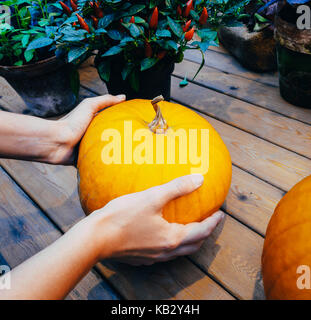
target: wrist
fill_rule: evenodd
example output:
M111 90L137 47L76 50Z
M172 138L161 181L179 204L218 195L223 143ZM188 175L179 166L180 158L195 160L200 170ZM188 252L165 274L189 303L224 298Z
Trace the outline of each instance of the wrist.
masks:
M109 217L109 213L104 211L104 209L102 209L94 212L88 216L84 219L84 228L87 229L90 235L90 240L93 245L93 253L98 261L106 259L113 257L116 250L118 246L118 230L115 230L115 227L111 225Z
M69 129L65 124L65 122L60 120L61 121L51 121L48 129L51 148L50 152L47 155L45 162L52 164L65 164L70 162L70 158L72 155L72 146L70 145L71 133Z

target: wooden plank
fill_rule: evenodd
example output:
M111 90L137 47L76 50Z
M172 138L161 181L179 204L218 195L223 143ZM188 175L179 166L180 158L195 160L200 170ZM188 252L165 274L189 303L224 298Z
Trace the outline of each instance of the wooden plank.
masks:
M215 231L207 240L199 251L190 258L203 269L207 271L216 279L221 282L223 286L230 288L236 297L243 299L265 299L261 274L261 256L264 239L252 231L229 216L227 216L224 222L217 227Z
M56 172L53 166L13 160L1 160L1 163L16 180L46 212L50 218L62 228L63 224L61 220L63 215L56 215L53 208L57 207L59 212L67 212L72 211L70 215L68 214L67 218L71 217L72 221L71 225L81 218L81 210L78 202L65 202L59 201L59 193L56 189L58 184L60 189L63 189L63 176L69 183L69 177L72 177L71 188L67 183L68 193L72 194L76 192L76 180L75 175L64 166ZM181 271L180 278L175 279L172 275L178 276L172 269L177 269L184 265L188 268L187 263L183 260L177 260L174 265L170 264L158 264L159 269L139 268L135 270L142 275L136 275L132 272L133 268L127 267L121 264L122 269L117 265L109 263L105 263L100 269L107 278L126 298L130 299L138 297L142 299L146 296L154 295L154 298L166 299L168 296L161 296L161 292L156 290L152 287L158 280L150 280L153 283L145 282L144 273L149 274L151 269L152 274L162 273L167 269L167 274L172 276L166 280L172 284L175 283L175 288L170 289L180 294L171 298L192 299L195 295L197 299L206 299L206 296L202 297L195 292L200 292L200 289L195 286L191 287L180 288L181 284L189 283L191 273L194 277L199 271L193 266L194 270L185 276L188 280L184 278ZM213 276L235 295L244 299L249 299L253 297L254 282L257 282L256 278L247 275L243 276L239 273L246 271L235 269L234 262L237 258L235 253L239 252L240 257L247 261L250 269L256 269L259 273L260 265L255 257L249 259L249 255L253 255L255 249L260 257L261 253L261 246L262 238L257 234L246 228L240 229L242 225L231 217L227 217L227 225L234 229L230 233L241 240L239 243L235 243L236 247L232 247L231 253L227 251L228 259L233 261L227 265L227 274L224 279L218 275L218 270L222 270L222 263L218 256L213 260L213 264L209 267L214 272ZM212 299L216 298L220 295L227 297L227 294L208 277L201 275L202 281L206 281L206 285L213 288ZM225 231L218 235L221 246L227 247L232 245L231 238L227 239L227 232ZM205 255L211 255L214 251L214 244L210 242L209 246L200 254ZM263 288L258 285L257 290L257 296L263 296ZM253 240L256 245L249 248L243 244ZM240 278L248 279L244 284L244 290L241 291ZM49 190L49 197L43 197L41 191L43 189ZM111 269L118 270L118 275L111 278ZM52 180L55 188L49 189L51 182L47 180ZM38 167L45 167L45 170L37 170ZM144 288L144 290L137 292L137 288ZM126 283L120 281L125 278L127 279ZM130 282L132 290L128 289ZM141 283L137 282L141 277ZM233 285L229 288L227 284ZM234 281L230 280L233 276ZM25 172L31 173L25 175ZM150 275L146 275L149 279Z
M277 73L261 73L263 74L253 72L246 69L237 62L236 59L229 55L213 51L214 50L208 50L205 54L205 65L209 66L222 71L228 73L236 75L262 83L276 87L278 87L278 80ZM185 53L185 58L191 61L201 64L201 60L202 58L201 53L197 50L187 50Z
M191 83L186 87L180 88L179 83L181 79L172 77L172 99L182 102L205 114L244 130L273 143L307 157L311 158L311 125L303 123L299 121L285 117L279 114L253 105L195 84Z
M284 149L278 146L232 126L200 113L204 117L211 123L220 134L225 142L230 152L234 164L239 167L247 171L281 189L287 191L295 184L305 177L309 175L311 171L311 161L290 151ZM103 83L98 77L92 68L86 68L80 75L82 84L98 94L103 94L107 93L107 89ZM173 78L172 97L180 97L179 92L187 88L178 89L178 93L175 93L176 86L178 86ZM191 106L195 100L197 99L193 93L188 91L192 98ZM220 94L219 99L227 99L225 95ZM260 125L261 119L260 117L254 125ZM82 90L84 97L89 94ZM205 95L199 96L204 102ZM202 102L195 106L200 107ZM278 131L273 134L279 135Z
M1 236L0 241L0 249L1 261L7 263L13 268L43 249L60 237L61 233L33 203L28 197L12 180L4 171L0 166L0 232ZM117 295L112 290L99 276L95 271L90 271L68 296L67 299L78 299L82 300L91 299L116 299Z
M253 104L277 112L286 116L306 123L311 124L311 110L294 106L287 102L280 96L279 89L271 86L268 86L259 82L240 77L235 75L226 73L210 67L205 66L196 77L195 82L209 88ZM184 62L175 65L174 75L183 78L187 73L188 79L192 79L197 71L198 65L192 61L184 60ZM205 93L204 96L209 97Z
M196 267L193 264L191 269L185 257L180 260L172 263L164 264L160 264L151 268L132 268L126 265L106 262L98 267L113 285L120 290L121 294L128 299L144 299L148 296L151 299L166 299L170 298L179 299L232 299L232 297L216 283ZM75 169L70 167L54 166L42 164L12 160L0 160L1 164L16 180L30 196L45 212L53 222L61 228L64 232L70 227L85 216L80 206L77 196L77 182ZM166 280L170 285L170 289L164 288L161 290L155 288L158 282L157 278L159 274L167 274ZM185 266L185 276L183 274L181 266ZM112 276L112 270L117 271L117 275ZM205 287L205 292L202 296L202 287ZM129 282L133 288L129 289ZM169 296L173 291L175 295ZM151 281L146 282L146 277ZM174 271L180 269L180 271Z

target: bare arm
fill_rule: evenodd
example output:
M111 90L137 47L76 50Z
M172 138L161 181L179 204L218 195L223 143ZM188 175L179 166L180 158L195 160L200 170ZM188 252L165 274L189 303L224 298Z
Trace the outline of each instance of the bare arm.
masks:
M183 195L191 192L200 187L203 181L203 177L199 175L193 175L176 179L164 185L152 188L142 192L121 197L112 201L105 207L93 213L81 221L53 244L11 271L11 290L0 290L0 299L63 299L79 281L92 267L98 261L108 258L112 258L134 265L149 265L157 262L170 260L182 255L187 255L196 252L224 216L219 212L200 223L195 223L184 225L169 223L161 216L163 206L169 201Z
M0 158L11 158L35 161L57 164L72 164L75 156L75 147L81 139L93 117L100 110L112 105L119 103L125 99L124 95L113 97L115 96L106 95L94 98L86 99L69 114L63 118L57 121L43 119L35 117L0 111Z

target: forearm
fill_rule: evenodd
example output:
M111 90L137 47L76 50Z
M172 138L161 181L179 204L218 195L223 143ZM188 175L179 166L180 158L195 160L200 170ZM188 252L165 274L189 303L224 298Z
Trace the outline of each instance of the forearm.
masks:
M48 300L63 299L87 273L98 260L98 252L93 239L94 230L88 223L88 221L82 221L63 236L51 245L11 271L11 290L0 290L0 300L3 299L13 300L17 299L30 300Z
M53 163L56 153L59 151L62 143L58 137L60 137L58 128L58 124L56 121L40 119L35 117L0 111L0 157L7 158L23 159L28 160Z

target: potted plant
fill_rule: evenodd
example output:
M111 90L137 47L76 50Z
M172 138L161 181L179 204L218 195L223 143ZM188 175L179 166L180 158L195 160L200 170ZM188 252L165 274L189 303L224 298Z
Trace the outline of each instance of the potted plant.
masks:
M305 20L305 16L301 16L302 12L297 8L303 3L308 10L310 19L311 5L311 1L307 0L284 0L279 2L275 25L276 25L275 37L277 44L277 49L279 76L280 90L281 96L287 101L295 105L307 108L311 108L311 29L298 28L300 17ZM310 20L305 23L310 25Z
M3 76L25 101L26 107L23 113L44 117L58 115L68 111L73 108L77 101L79 86L79 81L78 74L75 67L66 63L62 60L57 58L55 54L56 49L53 38L56 33L57 27L63 23L67 18L61 5L57 1L37 0L8 0L0 2L2 6L6 6L6 13L2 14L0 28L0 76Z
M68 61L81 61L91 53L96 55L95 64L101 78L107 85L110 94L125 93L129 99L138 97L151 99L160 94L164 96L166 100L170 100L170 80L175 64L183 60L185 49L198 49L203 53L211 45L217 43L217 27L222 23L227 23L236 18L244 2L235 0L223 1L216 1L194 0L184 1L180 0L118 1L104 0L98 1L78 0L78 9L59 29L56 43L57 47L65 53ZM199 35L200 41L191 41L195 34ZM81 30L86 31L82 36Z
M240 23L233 26L226 26L219 29L219 37L221 42L224 46L242 65L251 70L259 72L273 71L277 69L276 48L274 37L274 18L277 5L275 1L263 0L251 0L243 9L242 13L240 16Z

